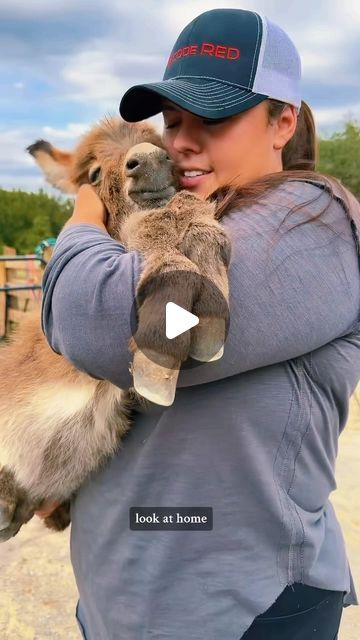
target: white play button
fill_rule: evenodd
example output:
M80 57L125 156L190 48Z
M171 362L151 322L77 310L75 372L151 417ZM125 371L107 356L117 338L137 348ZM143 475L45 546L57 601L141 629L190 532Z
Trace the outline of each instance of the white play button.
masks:
M169 301L166 305L166 336L168 339L172 339L194 327L199 323L199 318L178 305Z

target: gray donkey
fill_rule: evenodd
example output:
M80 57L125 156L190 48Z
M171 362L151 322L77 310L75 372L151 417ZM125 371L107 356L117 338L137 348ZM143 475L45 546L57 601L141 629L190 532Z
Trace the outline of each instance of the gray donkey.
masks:
M144 268L137 288L138 314L137 331L128 343L133 356L132 368L134 388L123 390L107 381L98 381L78 370L63 357L52 351L42 333L39 311L30 312L5 345L0 348L0 542L15 535L23 524L29 520L46 499L61 505L45 520L46 527L62 530L70 523L69 510L70 498L89 474L115 453L129 428L130 406L144 398L165 406L173 403L180 364L190 356L203 362L221 358L227 314L228 287L227 272L230 256L229 241L215 216L215 205L184 191L176 193L177 181L173 166L162 147L161 138L149 124L127 124L117 117L101 122L86 134L72 153L61 151L44 141L38 141L28 148L50 183L65 192L75 194L81 184L91 183L108 210L107 232L128 249L142 252L144 259ZM169 292L176 293L176 302L198 316L200 320L197 326L172 340L166 339L164 329L164 308ZM221 294L217 297L209 294L199 275L211 280ZM184 287L178 273L188 272L190 286Z

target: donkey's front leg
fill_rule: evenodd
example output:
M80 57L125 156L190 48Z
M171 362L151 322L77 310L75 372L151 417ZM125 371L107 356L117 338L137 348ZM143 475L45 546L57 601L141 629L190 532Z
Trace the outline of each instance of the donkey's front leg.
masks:
M40 500L35 501L28 495L26 491L19 486L15 479L14 473L5 467L0 468L0 543L6 541L17 534L23 524L27 523L33 516L35 511L41 507L42 501ZM57 531L63 531L70 523L70 501L66 501L58 506L51 514L44 519L44 523L47 528Z
M3 542L16 535L22 525L29 521L38 507L40 503L35 503L28 495L18 484L12 471L5 467L0 468L0 542Z
M145 267L140 280L137 293L139 313L139 326L129 346L134 355L133 367L134 387L139 394L156 403L167 406L173 403L180 363L188 358L191 337L189 332L184 332L172 340L166 337L166 303L171 301L203 318L198 340L193 340L193 355L204 360L212 359L202 344L214 355L213 347L221 334L221 346L224 340L224 317L228 306L218 296L210 293L205 281L211 278L213 292L219 288L227 301L227 284L226 271L228 242L219 224L215 219L215 206L183 190L174 196L163 209L154 210L141 217L130 217L127 229L128 246L141 251L145 257ZM212 336L209 346L209 332ZM219 317L222 325L219 330ZM200 338L206 333L206 339Z
M132 370L135 390L146 399L164 406L170 406L174 399L177 380L181 362L187 359L190 345L190 336L188 332L171 339L166 337L166 303L172 302L190 311L199 292L199 268L184 256L178 247L191 221L197 219L197 209L204 206L203 201L183 191L174 196L165 207L144 212L140 211L130 216L122 226L121 234L127 247L141 252L145 259L145 266L138 285L137 292L138 327L133 337L129 342L129 347L134 355Z
M166 304L172 302L191 312L200 291L199 269L176 249L160 255L156 253L149 257L139 283L137 292L138 314L138 326L135 335L131 338L129 346L134 355L132 370L135 390L142 396L153 402L165 406L171 405L174 401L177 380L182 362L188 358L191 337L189 330L171 339L166 336Z
M219 222L215 219L210 209L208 213L204 212L203 216L190 224L180 246L181 251L194 263L198 266L201 276L201 287L199 295L195 301L192 312L199 317L199 324L191 330L191 341L189 356L199 361L208 362L219 359L223 354L229 319L229 299L228 276L227 272L230 260L231 250L230 242Z

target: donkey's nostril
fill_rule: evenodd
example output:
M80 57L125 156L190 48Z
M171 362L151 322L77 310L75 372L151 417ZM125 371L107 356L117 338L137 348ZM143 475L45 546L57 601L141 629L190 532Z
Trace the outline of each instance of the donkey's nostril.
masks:
M134 159L129 159L126 164L126 169L131 170L129 171L136 169L139 165L139 164L138 160Z

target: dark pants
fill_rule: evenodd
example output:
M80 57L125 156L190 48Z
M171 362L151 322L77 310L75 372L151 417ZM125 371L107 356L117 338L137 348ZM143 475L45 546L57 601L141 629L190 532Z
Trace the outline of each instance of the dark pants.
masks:
M327 590L311 587L295 582L293 585L286 587L276 601L267 611L256 617L253 623L241 638L241 640L337 640L339 627L343 608L343 598L344 592Z

